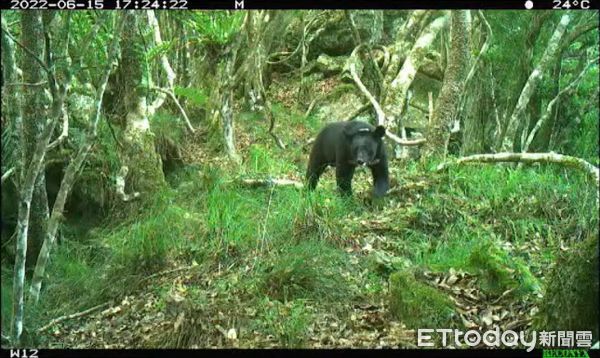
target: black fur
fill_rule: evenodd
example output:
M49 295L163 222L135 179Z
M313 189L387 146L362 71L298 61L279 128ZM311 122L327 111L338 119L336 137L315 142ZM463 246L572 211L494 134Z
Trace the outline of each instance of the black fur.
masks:
M373 196L378 197L383 197L389 188L389 176L387 158L382 138L385 133L385 128L381 126L375 127L367 123L359 121L349 121L331 123L321 130L314 143L310 154L306 179L310 190L314 189L327 166L334 166L336 170L337 187L343 195L352 195L351 184L356 166L361 165L368 166L372 172L373 180Z

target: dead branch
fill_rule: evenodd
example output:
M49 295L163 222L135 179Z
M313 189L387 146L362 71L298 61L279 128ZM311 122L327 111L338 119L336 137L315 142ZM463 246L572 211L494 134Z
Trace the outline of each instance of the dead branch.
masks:
M167 77L167 90L156 87L153 88L169 96L174 102L182 114L188 129L191 133L196 133L185 111L177 99L174 93L174 88L176 75L170 64L166 54L162 53L160 57L161 66ZM147 11L148 22L152 29L154 40L157 46L161 46L163 43L158 22L153 10ZM164 101L164 96L159 96L150 107L157 109Z
M304 115L304 117L308 117L311 113L314 108L314 107L318 101L319 101L325 96L322 94L318 95L311 101L311 102L307 110Z
M9 86L7 87L14 86L33 87L44 86L48 84L48 82L44 80L45 81L41 81L34 83L27 83L23 82L7 83L3 85L5 86Z
M268 58L276 58L282 55L289 55L282 59L276 60L272 60L266 59L266 63L271 65L285 62L291 58L301 49L303 44L305 44L306 39L306 35L308 32L308 30L316 21L318 19L325 14L325 12L321 12L312 19L307 23L303 30L303 36L298 43L296 47L292 52L286 51L278 52L268 55Z
M301 189L305 186L301 182L294 180L288 179L284 179L269 178L267 179L243 179L239 180L239 183L253 188L265 187L286 186L293 186L298 189Z
M522 153L502 152L504 153L486 154L478 154L460 158L440 164L436 170L441 171L446 169L451 165L475 162L487 163L498 162L514 162L535 163L539 162L550 163L555 163L579 169L583 171L592 179L597 183L600 183L600 175L599 168L588 162L580 158L559 154L554 152L544 153Z
M192 125L185 111L176 97L172 89L171 88L167 88L167 89L154 86L152 89L166 94L167 95L171 98L179 110L183 117L187 128L191 133L195 133L195 130Z
M193 269L199 267L198 264L193 264L191 265L167 270L152 274L143 278L141 281L142 282L158 277L167 275L173 273L185 271Z
M547 163L555 163L574 168L584 172L589 178L593 180L596 187L596 200L597 206L599 201L598 190L600 187L600 173L599 168L588 162L580 158L559 154L553 152L547 153L519 153L503 152L505 153L487 154L478 154L460 158L440 164L437 168L437 171L446 170L449 166L467 163L477 162L484 163L507 162L538 163L538 162Z
M536 123L534 127L528 136L524 145L521 152L526 152L531 144L535 136L541 127L544 122L547 121L551 114L554 106L562 96L569 92L573 90L579 82L590 67L598 62L598 57L588 62L588 63L579 74L548 103L545 113L542 116Z
M41 333L47 330L53 326L63 321L72 319L79 318L92 313L96 311L109 305L107 301L106 303L101 304L80 312L68 315L61 316L52 320L47 324L37 330L38 333Z
M11 168L3 174L2 175L1 179L1 183L5 183L3 182L8 179L15 171L15 167L13 167Z
M265 112L269 118L270 122L270 126L268 132L270 136L274 139L276 143L279 148L285 150L286 148L285 144L283 142L274 132L275 122L275 118L270 108L270 104L266 104L269 106L265 110Z
M60 144L68 137L69 123L69 119L67 111L64 107L63 110L63 116L62 131L58 138L53 142L49 144L47 149L48 151L54 148Z
M493 35L491 27L481 10L477 10L477 15L481 20L484 25L485 29L486 36L484 44L482 45L478 54L473 63L464 83L467 85L472 78L476 71L480 60L484 54L488 51Z
M380 70L383 76L385 76L387 72L388 66L389 68L390 58L391 56L389 51L388 50L385 46L378 45L373 48L374 49L381 49L383 53L384 59L384 61Z
M356 61L358 60L355 54L362 45L358 45L354 50L350 58L350 64L349 68L353 79L358 87L365 96L371 103L374 109L377 114L377 124L384 126L386 125L385 120L385 114L382 109L380 105L377 101L364 85L360 79L357 73L356 68ZM386 129L386 136L391 139L395 142L400 145L409 146L419 145L425 142L425 139L419 139L411 141L404 140Z
M372 53L372 49L368 42L362 42L361 38L352 15L349 10L345 10L344 13L346 18L350 25L356 46L356 47L352 54L353 55L364 48L367 55L367 60L372 66L375 70L375 76L378 82L379 89L383 91L383 83L384 79L381 70L377 65Z

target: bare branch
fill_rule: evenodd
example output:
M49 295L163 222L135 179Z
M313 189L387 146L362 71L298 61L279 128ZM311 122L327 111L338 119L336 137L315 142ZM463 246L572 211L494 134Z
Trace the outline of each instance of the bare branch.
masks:
M11 35L9 31L3 27L0 29L15 43L31 56L44 70L46 73L51 74L52 73L48 67L36 54Z
M1 183L5 183L3 182L8 179L15 171L15 167L13 167L11 168L3 174L2 175L1 179Z
M54 148L60 144L68 137L69 123L69 119L68 114L65 108L63 108L63 118L62 131L58 138L53 142L49 144L47 149L48 151Z
M294 180L288 179L284 179L286 178L280 179L269 178L267 179L242 179L238 182L244 185L255 188L260 187L288 186L293 186L296 188L300 189L304 187L303 183Z
M191 133L195 133L195 130L192 125L185 111L176 97L172 89L167 89L159 87L154 86L150 89L160 92L164 93L170 97L173 101L179 110L183 117L187 128Z
M380 105L377 101L364 85L360 79L357 73L356 68L356 62L358 60L355 54L362 45L358 45L355 49L352 54L350 60L350 70L352 77L359 88L364 95L368 98L377 114L377 124L382 126L386 126L386 119L385 114L382 109ZM419 145L427 141L424 139L419 139L411 141L407 141L399 137L386 129L386 136L398 144L408 146Z
M486 38L484 43L480 49L479 53L475 59L471 68L466 78L464 87L469 82L475 73L481 58L489 49L493 34L491 27L487 20L484 16L482 10L477 10L477 15L485 26L486 32Z
M598 63L598 57L589 62L576 78L575 78L552 99L548 104L545 112L541 118L537 121L534 127L528 136L525 144L522 149L522 152L527 152L535 136L543 124L549 118L552 113L553 108L560 98L567 93L571 92L583 77L583 76L591 66Z
M80 312L68 315L61 316L52 320L47 324L38 329L36 332L41 333L47 330L53 326L63 321L71 319L79 318L92 313L105 307L109 305L107 301L106 303L101 304Z
M517 153L503 152L505 153L487 154L480 154L464 157L451 161L440 164L437 168L437 171L442 171L453 165L476 162L484 163L507 162L512 162L535 163L539 162L560 164L568 167L572 167L582 171L595 183L597 196L600 185L600 173L599 168L588 162L580 158L559 154L553 152L547 153ZM597 197L597 205L598 203L598 195Z

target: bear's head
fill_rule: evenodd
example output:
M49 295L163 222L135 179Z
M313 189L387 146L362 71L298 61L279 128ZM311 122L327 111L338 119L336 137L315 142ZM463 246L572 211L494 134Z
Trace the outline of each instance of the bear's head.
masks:
M352 122L345 128L344 133L348 141L350 152L350 163L354 165L363 166L369 166L377 164L380 159L376 157L382 144L383 146L382 139L385 134L385 128L381 126L374 127L368 124L355 121L357 122Z

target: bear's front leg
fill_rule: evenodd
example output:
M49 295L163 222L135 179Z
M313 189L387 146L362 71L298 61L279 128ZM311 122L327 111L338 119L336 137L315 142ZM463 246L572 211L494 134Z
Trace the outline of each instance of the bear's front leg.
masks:
M316 163L311 163L308 168L307 171L306 175L307 187L309 190L314 190L316 187L318 183L320 177L326 169L327 165Z
M371 167L371 169L373 180L373 197L378 198L383 197L389 189L389 176L387 164L387 160L382 160L376 165Z
M355 167L344 163L337 163L336 166L336 179L338 188L341 194L345 196L349 196L352 195L351 183L354 175Z

